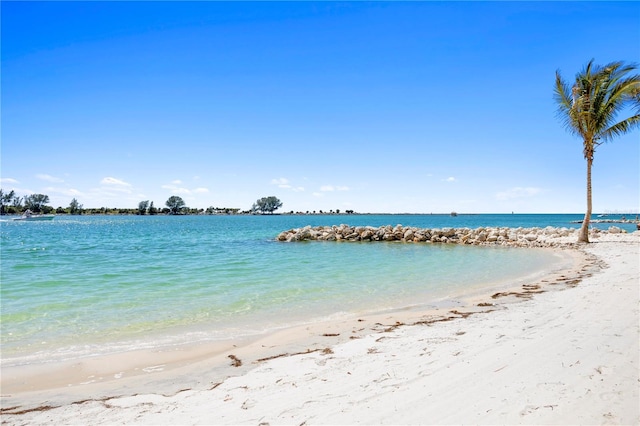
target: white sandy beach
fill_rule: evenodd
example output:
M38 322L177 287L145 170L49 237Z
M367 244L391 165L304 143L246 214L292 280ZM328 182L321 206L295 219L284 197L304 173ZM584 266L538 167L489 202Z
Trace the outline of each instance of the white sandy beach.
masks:
M591 262L575 271L580 280L569 274L520 288L525 297L486 297L478 300L483 306L444 310L446 314L414 316L396 314L306 327L302 338L299 330L289 330L242 347L220 347L214 352L194 354L191 362L154 374L153 367L129 379L62 387L65 378L42 377L51 385L32 390L2 391L2 424L20 425L57 424L467 424L640 424L639 366L640 343L640 231L629 234L604 234L578 249L590 254ZM118 366L104 366L106 375L118 370ZM235 360L243 366L229 366Z

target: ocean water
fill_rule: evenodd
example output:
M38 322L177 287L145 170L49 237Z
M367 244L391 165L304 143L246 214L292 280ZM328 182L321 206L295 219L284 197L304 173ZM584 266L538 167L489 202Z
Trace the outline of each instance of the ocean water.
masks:
M59 216L49 222L24 222L0 221L0 286L2 365L12 365L66 359L137 348L215 340L262 333L273 329L335 316L399 308L411 305L426 305L489 283L518 279L545 269L559 267L560 259L549 251L444 245L389 243L346 243L324 242L286 243L274 241L280 231L310 225L401 225L422 227L537 226L579 227L569 221L580 219L582 215L414 215L291 216Z

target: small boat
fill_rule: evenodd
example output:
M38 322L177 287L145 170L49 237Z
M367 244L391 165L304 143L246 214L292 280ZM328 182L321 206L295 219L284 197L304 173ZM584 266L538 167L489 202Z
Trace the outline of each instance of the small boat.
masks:
M453 211L449 214L453 217L456 217L458 215L457 212Z
M43 221L52 220L56 216L52 214L34 214L30 210L26 210L21 216L13 219L15 221Z

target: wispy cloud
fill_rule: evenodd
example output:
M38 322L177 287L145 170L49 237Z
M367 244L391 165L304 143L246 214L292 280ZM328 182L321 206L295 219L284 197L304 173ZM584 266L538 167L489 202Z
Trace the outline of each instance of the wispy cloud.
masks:
M278 178L276 179L272 179L271 182L272 185L285 186L287 187L290 186L289 180L285 178Z
M46 193L51 193L60 194L62 195L74 197L83 196L84 194L80 191L76 189L72 188L71 188L48 187L44 189Z
M508 200L519 198L525 198L534 196L542 192L542 188L532 187L515 187L502 192L498 192L495 196L497 200L503 201Z
M305 188L301 186L296 186L292 185L288 179L284 178L280 177L282 178L273 179L270 181L271 185L275 185L279 187L280 188L290 190L296 192L302 192L306 189Z
M203 187L199 187L194 189L190 189L179 185L183 182L179 180L175 180L168 184L162 185L161 188L169 191L173 194L179 194L186 195L208 193L210 189Z
M454 177L449 177L445 179L443 179L443 181L448 182L455 182L458 180Z
M105 185L114 186L131 187L131 184L128 183L122 180L111 177L106 177L101 180L101 183Z
M11 178L0 178L0 183L5 184L18 184L19 182L18 180Z
M98 194L102 194L109 197L116 196L120 196L123 194L132 194L133 192L131 184L120 179L112 177L104 177L100 182L102 186L94 191Z
M54 177L50 175L46 174L37 174L36 176L38 179L53 183L60 183L64 182L64 180L60 178Z
M320 191L323 192L343 191L348 191L349 189L349 187L345 186L338 186L328 185L324 185L320 187Z
M168 184L166 185L162 185L161 188L164 189L169 190L171 193L176 194L189 194L192 192L186 188L180 187L176 185L172 184Z

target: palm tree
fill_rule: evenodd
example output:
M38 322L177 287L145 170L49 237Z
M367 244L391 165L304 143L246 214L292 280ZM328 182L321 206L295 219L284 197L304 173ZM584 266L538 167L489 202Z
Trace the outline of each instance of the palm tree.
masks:
M556 73L554 98L558 106L558 115L567 130L583 139L583 153L587 163L587 210L578 237L578 242L588 242L588 229L592 211L592 198L591 171L596 147L616 137L627 133L640 124L640 74L628 75L638 67L620 62L613 62L602 67L594 64L592 59L581 72L576 74L575 83L571 88L562 78L558 70ZM633 115L616 123L616 115L630 106Z

